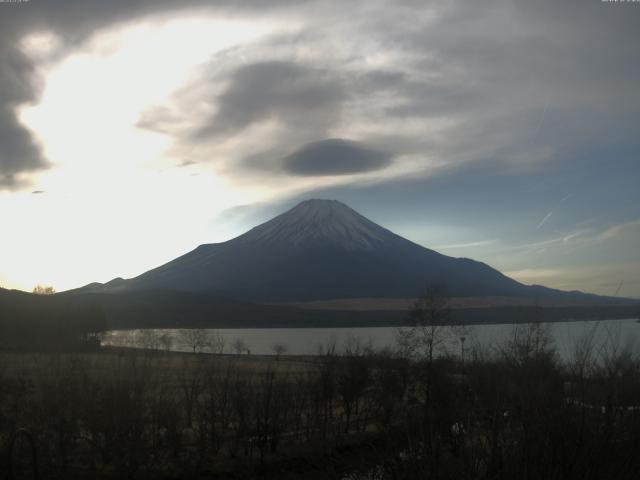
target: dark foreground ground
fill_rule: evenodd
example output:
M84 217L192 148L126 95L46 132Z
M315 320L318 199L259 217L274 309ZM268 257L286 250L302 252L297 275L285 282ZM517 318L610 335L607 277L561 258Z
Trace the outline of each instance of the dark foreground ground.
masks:
M35 464L42 479L191 478L239 479L244 478L334 478L345 479L460 478L477 479L546 478L565 479L640 478L640 459L636 452L640 437L640 362L636 353L613 341L594 346L588 337L576 343L574 360L561 365L545 328L526 326L514 331L512 339L493 352L469 349L465 357L430 359L440 337L431 330L418 330L404 352L373 353L355 344L343 355L329 354L313 357L223 356L125 350L106 350L89 353L0 353L0 465L2 477L12 471L14 478L32 478ZM10 448L12 436L21 428L25 430ZM32 455L29 437L34 441L36 460Z

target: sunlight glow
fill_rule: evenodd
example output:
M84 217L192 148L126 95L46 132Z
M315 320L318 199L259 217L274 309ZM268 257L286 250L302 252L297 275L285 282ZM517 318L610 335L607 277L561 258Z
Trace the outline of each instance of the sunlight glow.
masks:
M207 230L209 220L229 206L260 200L265 194L262 188L237 188L207 166L177 167L185 160L169 156L171 139L164 135L135 127L144 111L153 106L170 102L171 94L186 83L193 70L217 52L238 44L250 42L269 32L272 26L265 23L188 17L169 21L147 21L98 33L79 49L56 62L46 57L58 48L58 39L46 33L33 34L22 40L23 51L39 65L44 83L44 90L38 104L22 106L18 112L21 122L33 132L52 167L33 178L33 188L42 194L0 192L0 209L3 225L2 286L29 290L37 283L53 285L59 290L77 287L92 281L106 281L116 276L133 276L185 252L201 243L225 239L233 232Z

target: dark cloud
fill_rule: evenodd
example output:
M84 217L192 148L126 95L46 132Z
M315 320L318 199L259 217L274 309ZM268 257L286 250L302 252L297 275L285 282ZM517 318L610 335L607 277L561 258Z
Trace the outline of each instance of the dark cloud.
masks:
M21 4L0 4L0 189L22 187L21 175L47 167L47 162L30 132L21 125L16 117L16 109L19 105L35 101L38 97L40 84L34 70L34 64L20 51L20 41L27 34L42 31L51 31L67 42L79 41L100 25L116 20L118 16L124 16L125 2L101 2L54 1L50 2L32 2Z
M0 189L5 188L16 188L21 186L23 183L19 176L23 173L43 168L46 166L46 162L41 156L39 148L29 132L20 125L18 123L13 112L7 108L0 108Z
M14 106L37 99L37 83L33 76L33 66L17 49L18 39L27 32L49 30L59 35L67 49L77 45L100 28L157 14L175 15L177 11L206 8L226 16L261 16L277 11L280 18L302 19L303 30L252 46L246 64L241 63L242 50L231 52L226 67L218 68L218 57L199 80L203 96L195 100L210 107L186 134L162 106L142 117L139 126L172 135L186 152L204 142L216 143L267 120L277 120L291 131L240 155L253 160L229 165L227 173L245 174L249 163L264 171L269 159L281 159L294 145L329 136L351 136L345 123L358 117L350 109L354 101L375 106L381 97L388 97L366 121L388 127L387 137L394 137L388 148L398 154L421 155L449 163L502 161L511 165L570 158L594 144L594 139L620 137L637 134L630 125L638 125L640 105L636 82L640 75L640 52L637 48L640 9L634 4L614 4L606 2L489 0L480 6L461 0L442 2L409 1L373 4L354 2L348 6L335 2L191 0L172 2L165 0L50 0L0 8L0 62L0 187L15 184L19 174L47 166L31 136L15 121ZM442 121L448 124L435 135L411 133L402 138L400 122L414 119L418 121ZM343 55L342 44L352 40L358 47ZM276 172L278 167L272 162L265 170ZM187 115L197 116L186 103Z
M308 176L339 175L351 174L371 171L383 168L391 163L391 157L389 153L368 148L355 142L342 139L328 139L308 144L286 157L283 162L284 170L295 175Z
M14 110L18 104L28 101L32 98L31 85L33 78L33 68L21 52L12 49L10 45L0 43L0 188L14 188L20 185L17 176L26 171L31 171L44 167L46 163L40 154L39 148L29 132L18 123Z
M213 59L207 72L195 83L206 91L207 82L216 86L199 99L210 107L192 130L194 134L187 137L178 127L180 118L199 118L191 97L177 119L158 110L144 116L141 126L172 134L187 152L195 141L211 145L244 132L249 127L275 119L290 131L257 141L254 148L242 150L240 162L225 155L225 173L240 176L279 172L274 159L283 158L292 146L325 137L354 136L350 128L356 126L357 137L395 152L399 158L423 156L425 172L434 163L501 162L506 168L524 171L552 161L561 162L593 147L594 139L623 135L622 128L637 124L640 99L635 93L635 79L640 77L640 61L635 24L640 17L640 8L575 2L490 0L477 7L461 0L446 2L405 2L382 4L363 10L358 2L340 9L332 2L307 8L315 14L304 16L304 34L280 34ZM238 58L247 58L249 63L238 66ZM403 133L403 122L410 125L409 133ZM358 18L357 22L345 23L344 18ZM367 132L370 126L376 127L374 136Z
M47 163L32 136L17 120L14 110L17 106L37 100L40 92L40 84L34 74L34 65L20 50L20 41L25 35L44 31L54 33L61 41L60 54L73 49L98 30L114 24L128 22L151 15L169 14L192 9L210 9L222 15L257 14L306 3L289 0L278 0L267 3L255 0L239 3L232 0L185 0L178 2L166 0L50 0L46 1L34 1L18 4L0 3L0 188L15 188L22 185L20 178L23 174L47 167Z
M211 118L206 119L205 124L197 133L195 137L202 138L220 135L238 134L244 129L257 122L274 118L293 128L299 128L302 124L308 128L326 129L337 121L345 94L344 87L336 76L329 71L292 62L282 61L267 61L242 66L231 75L226 90L216 99L217 111Z
M433 17L428 16L421 29L419 12L430 10L426 5L403 3L405 8L390 9L385 17L372 18L365 27L370 36L382 31L386 44L410 56L410 60L400 67L406 70L404 75L387 76L369 81L369 89L392 89L397 100L384 109L389 124L402 120L445 120L454 125L422 151L448 162L502 159L511 166L545 160L564 161L593 143L594 138L620 137L630 124L637 124L640 107L640 96L634 94L636 81L640 76L640 52L637 47L640 10L629 4L619 7L603 2L534 2L495 0L472 7L467 1L455 1L432 5Z

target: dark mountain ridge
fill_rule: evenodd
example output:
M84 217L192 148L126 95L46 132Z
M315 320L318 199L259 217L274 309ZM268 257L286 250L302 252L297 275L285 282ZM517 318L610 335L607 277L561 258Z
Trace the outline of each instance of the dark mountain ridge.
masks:
M579 292L564 292L540 286L523 285L485 264L471 259L450 257L416 244L376 224L338 201L313 199L302 202L288 211L227 242L201 245L191 252L129 280L115 279L105 284L91 284L75 292L129 292L151 290L164 290L205 293L258 302L283 301L302 301L345 298L370 297L411 298L419 294L427 284L444 284L452 296L509 296L532 297L562 296L597 297Z

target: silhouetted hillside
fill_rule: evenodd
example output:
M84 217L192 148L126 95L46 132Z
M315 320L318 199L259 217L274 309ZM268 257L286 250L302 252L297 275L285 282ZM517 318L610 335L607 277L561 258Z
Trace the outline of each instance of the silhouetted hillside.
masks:
M86 296L71 297L56 295L39 295L23 292L0 289L0 347L9 348L60 348L97 346L96 333L103 331L108 327L102 308Z

